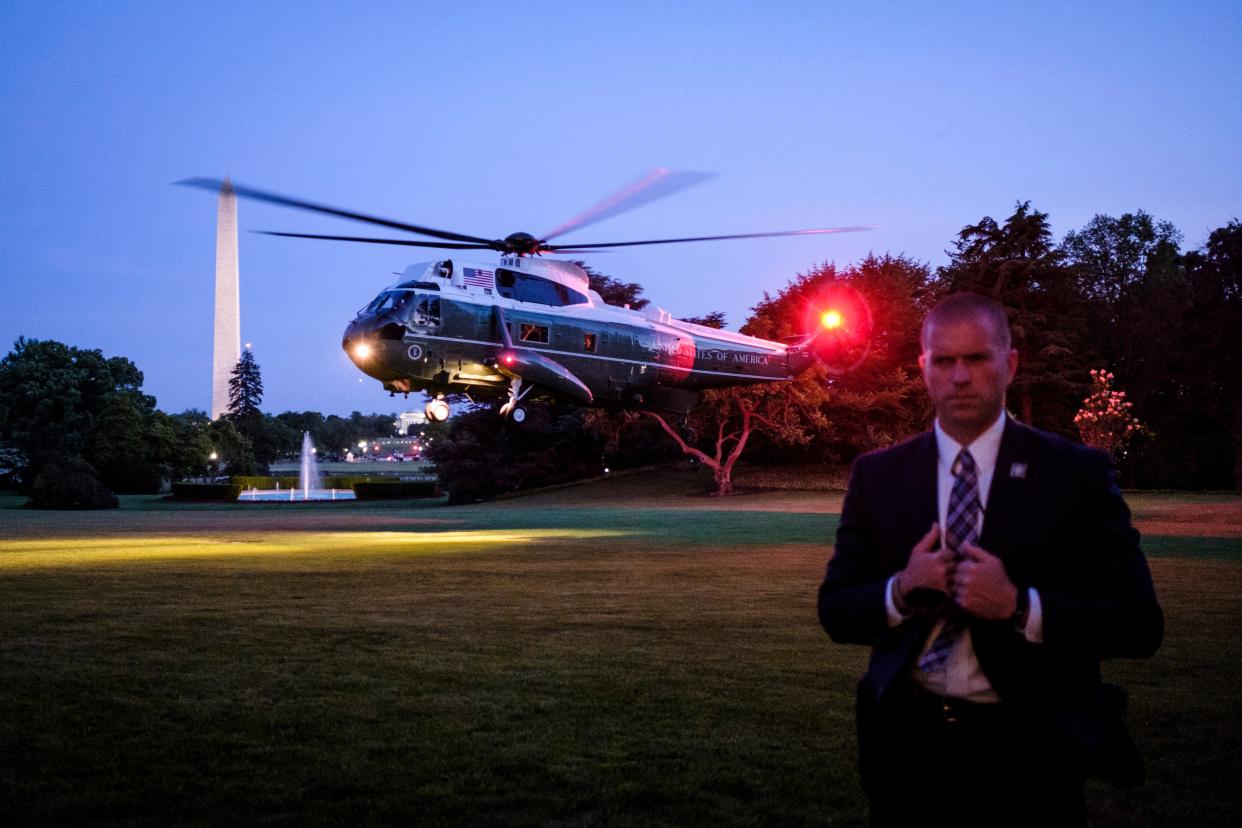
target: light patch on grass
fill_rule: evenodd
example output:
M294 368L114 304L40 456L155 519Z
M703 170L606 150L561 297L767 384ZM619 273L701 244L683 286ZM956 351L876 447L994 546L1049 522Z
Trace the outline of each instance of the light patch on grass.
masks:
M195 536L115 536L111 537L32 540L28 539L0 542L0 571L56 567L89 566L167 561L189 558L212 558L301 555L328 553L356 555L381 554L435 554L476 551L503 546L526 546L533 543L563 540L585 540L620 537L629 533L613 530L558 529L528 529L508 530L480 529L471 530L428 532L293 532L277 534L233 533L211 537Z

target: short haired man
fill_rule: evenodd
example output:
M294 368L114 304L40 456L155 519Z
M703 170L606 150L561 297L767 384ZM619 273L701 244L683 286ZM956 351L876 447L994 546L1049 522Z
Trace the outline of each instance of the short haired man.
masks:
M1163 638L1163 618L1139 541L1105 455L1015 422L1005 413L1005 395L1018 367L1004 309L995 299L957 293L940 302L923 322L920 366L937 417L932 431L855 461L834 548L819 595L819 620L834 641L872 646L870 664L858 688L858 734L861 776L874 824L1084 824L1082 782L1090 774L1134 783L1142 767L1123 727L1124 693L1100 682L1101 658L1150 656Z

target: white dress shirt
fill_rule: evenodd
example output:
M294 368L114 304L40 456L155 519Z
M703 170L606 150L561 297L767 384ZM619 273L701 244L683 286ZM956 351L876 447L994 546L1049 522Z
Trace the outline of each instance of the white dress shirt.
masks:
M960 445L943 431L937 418L934 428L938 459L937 471L938 518L941 531L941 547L945 546L944 531L947 521L948 504L953 482L952 465L962 448L968 448L976 464L981 505L979 531L982 527L1006 418L1003 410L997 421L967 446ZM968 627L954 642L941 670L926 672L919 668L917 658L912 669L912 678L919 684L933 693L981 703L997 702L999 698L982 670L974 651ZM1033 587L1029 591L1030 607L1023 633L1029 642L1042 643L1043 638L1041 605L1038 592ZM898 626L905 618L896 609L893 594L896 575L888 580L885 596L889 626ZM923 647L921 655L926 652L944 624L943 619L935 625Z

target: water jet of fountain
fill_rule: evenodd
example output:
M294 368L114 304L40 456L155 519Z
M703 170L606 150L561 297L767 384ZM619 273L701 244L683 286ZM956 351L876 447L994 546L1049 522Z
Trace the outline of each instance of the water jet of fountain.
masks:
M308 501L311 497L311 490L321 488L321 480L312 440L307 430L304 434L301 449L301 455L299 481L299 487L303 492L303 499Z

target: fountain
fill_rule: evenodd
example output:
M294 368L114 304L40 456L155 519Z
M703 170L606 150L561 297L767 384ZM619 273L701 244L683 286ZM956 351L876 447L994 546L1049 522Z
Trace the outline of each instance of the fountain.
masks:
M303 499L310 499L310 490L321 488L322 479L319 473L315 450L310 435L307 430L303 436L301 451L299 482L299 487L303 492Z
M243 502L261 501L274 502L339 501L356 499L353 491L348 489L322 489L322 479L315 454L315 449L309 432L304 432L301 449L298 485L284 490L279 488L263 490L253 488L242 492L237 499Z

